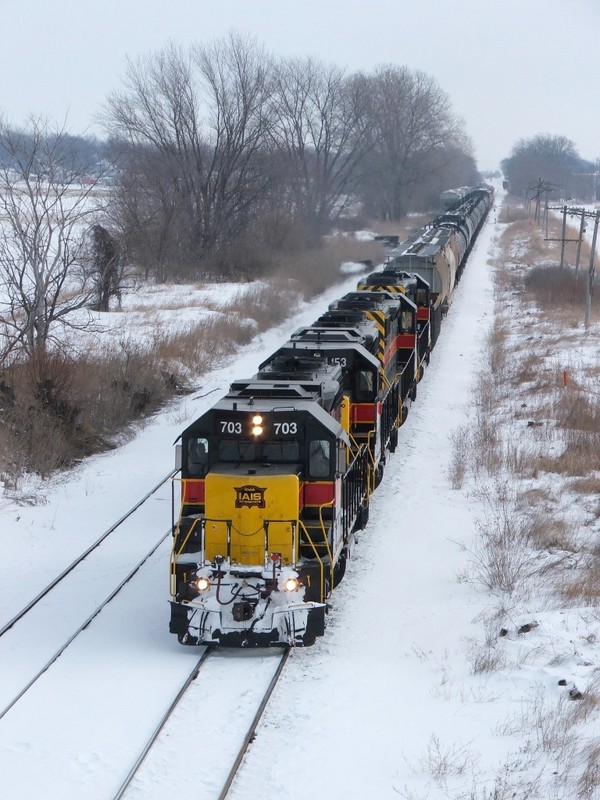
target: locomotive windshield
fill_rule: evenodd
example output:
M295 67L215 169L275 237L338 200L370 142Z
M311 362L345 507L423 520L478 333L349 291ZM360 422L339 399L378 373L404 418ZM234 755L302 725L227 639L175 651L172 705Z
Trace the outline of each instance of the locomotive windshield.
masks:
M218 460L222 462L283 463L296 463L300 461L300 446L297 440L267 442L235 440L224 440L219 442L218 453Z
M226 462L252 462L256 461L256 443L252 441L232 440L220 440L218 447L218 460Z
M368 402L374 399L376 388L374 373L370 370L362 370L355 374L355 399L359 402Z
M263 443L262 448L262 460L270 463L290 462L294 463L300 461L300 449L298 441L287 441L285 442L271 442Z

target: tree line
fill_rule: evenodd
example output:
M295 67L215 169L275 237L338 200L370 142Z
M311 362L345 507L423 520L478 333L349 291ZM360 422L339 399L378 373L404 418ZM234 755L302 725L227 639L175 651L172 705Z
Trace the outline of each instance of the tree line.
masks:
M102 117L106 129L119 151L120 180L116 218L130 254L163 279L204 274L223 277L250 276L266 267L264 253L281 252L299 242L314 242L340 219L359 215L397 221L409 208L434 206L440 191L447 186L476 180L477 171L461 121L453 115L449 99L430 75L404 67L385 65L370 73L353 73L311 59L275 59L254 42L232 34L226 39L185 49L172 46L128 65L122 88L110 95Z
M502 170L513 194L530 200L535 194L541 180L550 197L550 201L571 198L591 202L597 199L599 164L581 158L573 141L562 135L539 134L528 139L522 138L516 142L509 156L501 162Z
M276 59L253 40L233 34L224 39L183 49L174 45L129 63L120 88L110 94L100 116L106 136L104 141L74 137L36 117L25 130L15 130L0 119L0 238L1 359L30 355L52 342L60 326L83 324L74 311L91 306L104 311L118 291L126 268L160 280L249 279L274 271L292 248L315 246L332 227L364 224L366 220L397 221L410 210L435 208L442 189L478 180L471 144L445 93L431 76L404 66L384 65L371 72L351 72L312 59Z

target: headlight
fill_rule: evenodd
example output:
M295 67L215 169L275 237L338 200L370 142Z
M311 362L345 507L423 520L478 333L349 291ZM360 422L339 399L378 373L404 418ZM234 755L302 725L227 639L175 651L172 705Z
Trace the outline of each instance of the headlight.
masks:
M208 578L203 576L197 578L195 582L195 586L196 590L200 593L207 591L210 587L210 582Z
M295 578L291 577L285 580L284 589L288 592L292 592L296 591L299 587L299 581Z

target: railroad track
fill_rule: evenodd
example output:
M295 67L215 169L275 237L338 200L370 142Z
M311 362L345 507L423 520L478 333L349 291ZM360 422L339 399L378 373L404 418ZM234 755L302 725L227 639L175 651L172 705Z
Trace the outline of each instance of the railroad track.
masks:
M31 676L18 692L7 703L4 699L4 706L0 708L0 721L6 715L59 658L76 639L90 624L110 602L114 600L121 591L131 580L171 534L170 528L153 546L109 594L83 621L57 648Z
M135 514L172 478L172 471L150 490L16 614L0 630L0 721L23 697L63 654L108 604L112 602L145 564L171 535L170 529L158 538L152 537L153 545L148 549L148 518L155 520L154 509L145 509L139 521ZM124 535L110 538L119 531Z
M130 784L138 782L160 746L160 733L173 724L173 714L186 712L188 730L195 731L200 721L230 719L226 729L209 737L220 744L209 758L214 774L201 797L225 797L266 704L288 652L232 651L206 656L210 670L198 664L198 650L180 647L168 633L168 608L165 595L170 529L139 558L116 585L79 620L59 642L57 636L63 628L64 603L80 606L84 592L93 596L89 581L82 578L74 585L77 570L0 638L0 772L7 787L17 786L23 797L32 796L42 780L51 798L81 797L112 798L115 786L123 785L122 797ZM98 752L108 761L101 783L95 775L91 792L87 775L79 775L81 760L98 758ZM30 751L45 752L52 741L54 771L31 764ZM123 546L131 532L129 528L116 544L115 557L120 568L123 561ZM175 770L171 785L177 785L182 776ZM136 683L143 683L144 690L135 694ZM193 681L201 669L203 681ZM197 762L197 752L189 756ZM80 593L72 596L78 585Z
M289 647L278 653L238 651L232 652L217 651L209 647L204 651L146 743L132 767L111 800L126 800L129 787L134 791L142 792L145 798L164 798L166 789L175 796L184 795L194 800L225 800L235 778L291 651ZM170 763L173 774L169 774L163 757L153 751L161 749L161 734L166 734L165 739L175 740L192 739L196 752L192 753L193 787L186 784L191 772L185 767L185 760L179 757ZM227 719L222 711L224 704L237 711L230 723L210 730L212 759L205 743L186 732L197 727L198 718L215 721ZM220 672L227 672L228 695L226 699L211 687L222 682ZM202 769L198 770L197 766L200 756L202 760ZM249 669L249 661L253 662L253 669ZM155 772L160 774L158 781Z
M91 545L49 583L30 601L8 620L0 629L0 638L7 632L42 600L70 574L113 533L127 520L174 475L176 471L172 471L167 475L111 526Z

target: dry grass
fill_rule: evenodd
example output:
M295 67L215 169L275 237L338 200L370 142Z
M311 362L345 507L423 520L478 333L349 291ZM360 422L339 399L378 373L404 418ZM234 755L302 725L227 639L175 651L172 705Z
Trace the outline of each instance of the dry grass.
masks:
M591 742L584 750L582 756L584 760L584 765L583 770L578 782L578 797L581 800L595 800L598 798L600 789L600 745Z
M436 734L432 734L424 754L420 760L422 768L428 772L438 785L444 785L448 778L462 775L466 772L467 768L472 769L475 759L474 754L467 746L454 744L444 745Z
M582 603L597 607L600 603L600 560L597 553L590 553L580 562L576 574L559 584L559 592L564 602L569 606L578 605Z
M577 552L576 535L573 525L543 510L536 510L532 513L529 525L529 535L532 546L539 550Z
M292 252L277 264L277 272L279 276L297 281L297 289L303 296L305 300L310 300L344 277L339 268L344 262L370 262L372 266L365 265L365 272L370 271L383 261L384 253L383 245L376 241L361 241L349 236L337 235L327 238L322 247L296 254Z
M156 309L137 304L146 326L151 332L143 344L126 338L111 343L104 351L72 356L46 353L28 363L8 366L0 376L0 475L9 487L16 487L25 470L46 476L92 453L111 447L126 435L128 426L163 406L173 394L184 392L203 374L235 353L258 333L280 323L296 308L301 297L311 297L344 278L339 266L345 261L382 260L384 250L380 242L362 242L351 236L338 235L330 238L322 248L305 251L273 266L277 271L269 281L244 287L225 305L220 302L217 289L212 303L193 300L170 301L163 309L175 311L185 307L202 307L204 313L197 322L183 325L176 331L164 332Z
M527 519L517 509L513 493L503 484L497 483L492 487L487 489L481 496L483 514L476 524L478 536L474 544L469 550L471 558L471 573L474 579L490 590L511 593L520 588L533 571L532 553L529 547L530 531Z
M456 490L462 488L471 461L473 457L472 452L472 435L470 427L467 424L458 428L450 437L452 445L452 455L449 470L449 476L452 488Z
M575 431L569 435L564 449L556 455L541 454L529 460L529 465L534 473L543 472L556 474L568 477L587 477L590 472L600 470L600 434L592 434Z
M475 545L470 550L470 578L492 592L500 592L518 608L535 593L535 602L559 603L559 607L600 607L600 548L595 547L600 516L600 477L600 366L576 362L564 352L576 352L582 337L583 299L581 285L572 267L559 268L560 246L545 241L542 232L513 208L509 210L511 222L496 243L495 296L499 312L488 338L487 359L473 394L474 410L468 440L457 431L449 479L455 488L467 485L468 477L480 483L491 477L494 483L488 493L480 496L482 511ZM519 752L528 756L519 776L499 775L491 793L481 785L460 798L548 797L554 797L600 797L600 749L581 725L595 720L600 710L600 679L595 672L585 691L546 695L541 690L523 705L523 717L505 735L521 734L525 740ZM493 629L466 649L472 673L481 674L504 668L509 651L497 640L498 619ZM550 763L553 777L542 782L539 795L528 782L532 773L546 774ZM573 247L565 251L565 264L573 263ZM568 383L563 385L564 369L568 367ZM510 218L506 209L500 219Z
M296 308L301 294L297 285L281 279L275 279L267 284L261 284L255 288L239 292L224 306L219 306L220 310L231 320L248 318L253 321L256 331L261 332L278 324L289 316L292 309Z
M584 387L578 388L573 379L568 386L561 393L555 407L557 425L565 430L576 431L583 431L594 434L600 431L600 397L585 391Z
M600 496L600 477L593 475L588 475L588 476L575 480L569 485L572 491L585 495Z
M575 310L578 315L583 307L585 297L587 276L581 272L577 276L574 269L569 267L562 267L549 264L530 269L526 274L524 284L532 299L545 311L555 311L559 309L564 313Z
M510 199L507 202L503 203L498 217L498 221L505 224L518 222L519 221L527 221L530 219L530 215L521 202L513 201L511 204Z

